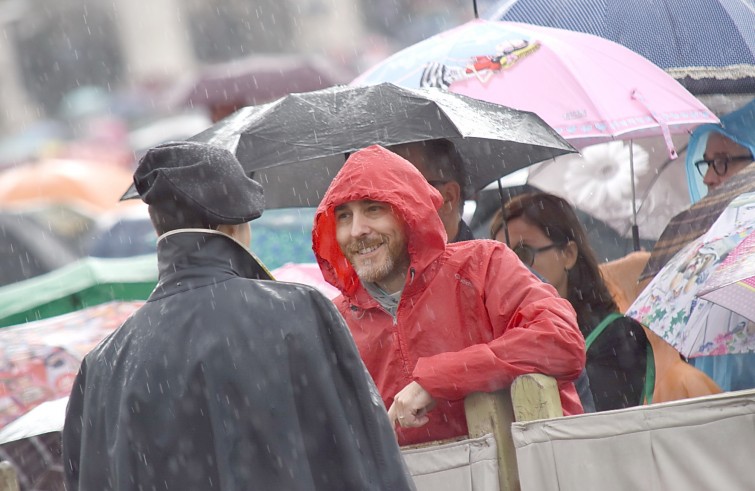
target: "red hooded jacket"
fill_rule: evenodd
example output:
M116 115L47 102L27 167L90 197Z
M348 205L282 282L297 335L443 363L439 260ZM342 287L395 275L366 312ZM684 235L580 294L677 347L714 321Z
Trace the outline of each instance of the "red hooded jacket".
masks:
M572 381L579 375L585 364L585 344L576 322L576 315L568 301L559 297L555 289L536 278L504 244L486 239L446 245L446 233L436 210L442 205L442 197L409 162L378 145L353 153L333 181L316 212L313 234L313 249L326 280L343 293L334 301L348 324L361 355L381 394L387 409L391 406L395 394L414 380L433 396L438 405L429 413L430 422L421 428L398 428L398 441L403 445L467 435L463 398L470 393L480 391L490 392L510 386L515 377L528 373L543 373L557 378L564 412L568 415L582 413L582 408ZM405 222L410 266L395 318L389 313L363 288L355 271L343 254L336 240L334 211L336 206L355 200L387 201Z

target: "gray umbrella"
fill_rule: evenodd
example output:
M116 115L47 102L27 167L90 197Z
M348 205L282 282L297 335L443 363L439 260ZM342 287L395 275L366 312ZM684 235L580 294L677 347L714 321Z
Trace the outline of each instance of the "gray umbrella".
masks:
M264 188L267 208L316 206L348 154L374 144L385 146L444 138L454 143L464 159L469 188L476 191L489 183L520 168L576 150L537 115L437 89L408 89L385 83L366 87L339 86L317 91L290 95L268 104L244 108L191 139L217 145L234 151L243 166Z

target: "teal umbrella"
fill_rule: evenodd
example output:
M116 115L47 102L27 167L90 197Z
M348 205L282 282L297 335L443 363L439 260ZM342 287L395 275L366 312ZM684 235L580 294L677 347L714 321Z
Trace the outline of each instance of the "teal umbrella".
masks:
M0 328L59 315L115 300L125 301L146 300L156 285L158 276L157 261L155 254L125 258L85 258L46 274L0 288Z

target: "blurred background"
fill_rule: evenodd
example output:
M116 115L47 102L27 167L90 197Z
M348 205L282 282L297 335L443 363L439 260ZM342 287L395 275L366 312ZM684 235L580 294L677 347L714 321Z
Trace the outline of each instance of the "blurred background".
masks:
M458 0L357 0L156 0L146 3L123 0L0 0L0 106L0 234L1 286L46 273L83 257L124 257L154 252L155 238L142 205L118 202L142 153L153 145L194 135L240 107L267 102L293 92L309 91L351 81L355 76L399 49L474 18L473 2ZM313 262L309 241L312 210L274 210L255 223L254 248L271 270L288 261ZM493 1L479 1L479 9L492 8Z
M114 329L146 299L157 280L156 235L141 201L118 202L130 184L136 163L146 149L166 141L187 139L243 106L266 103L293 92L306 92L349 82L388 56L431 36L473 20L473 0L75 0L0 0L0 300L0 428L41 404L68 393L80 359L89 348ZM338 293L323 281L311 250L312 208L271 209L252 223L252 249L279 280L310 283L331 298ZM598 152L583 152L582 175L573 172L571 183L545 164L523 174L506 176L505 198L536 187L553 193L572 187L582 191L585 174L592 178L590 192L622 198L628 152L621 142L612 142ZM650 250L671 216L690 205L683 158L689 135L673 135L681 157L669 166L664 152L638 151L636 165L645 171L647 189L655 185L667 198L680 193L679 207L655 218L647 191L640 200L653 223L643 223L642 249ZM0 438L0 458L18 463L21 489L61 489L59 437L36 441L38 431L30 439ZM620 258L633 250L628 229L613 229L598 216L613 209L590 195L595 207L577 210L601 262ZM465 218L478 238L487 238L490 218L502 200L496 185L467 202ZM698 91L686 87L718 116L728 114L753 100L753 91ZM720 51L719 35L727 33L724 25L696 30L707 35L701 55L707 58ZM479 18L489 18L511 6L511 0L477 0ZM568 18L549 2L545 14L559 21ZM751 64L745 78L752 79L755 68ZM657 177L667 167L667 182ZM64 406L55 406L52 413L60 415ZM655 173L654 161L664 166ZM623 210L629 199L619 200Z

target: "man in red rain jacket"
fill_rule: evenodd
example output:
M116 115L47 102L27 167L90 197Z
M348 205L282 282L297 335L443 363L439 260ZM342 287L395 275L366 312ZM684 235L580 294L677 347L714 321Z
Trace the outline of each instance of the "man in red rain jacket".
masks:
M509 386L517 375L540 372L557 378L565 415L583 412L572 381L579 375L585 364L584 339L580 333L572 307L552 287L538 280L504 244L492 241L472 241L446 245L446 233L437 212L443 198L408 161L382 147L374 146L353 153L332 183L316 213L313 234L313 249L326 280L343 292L335 301L351 330L362 357L379 390L402 445L467 435L463 398L471 392L493 391Z

